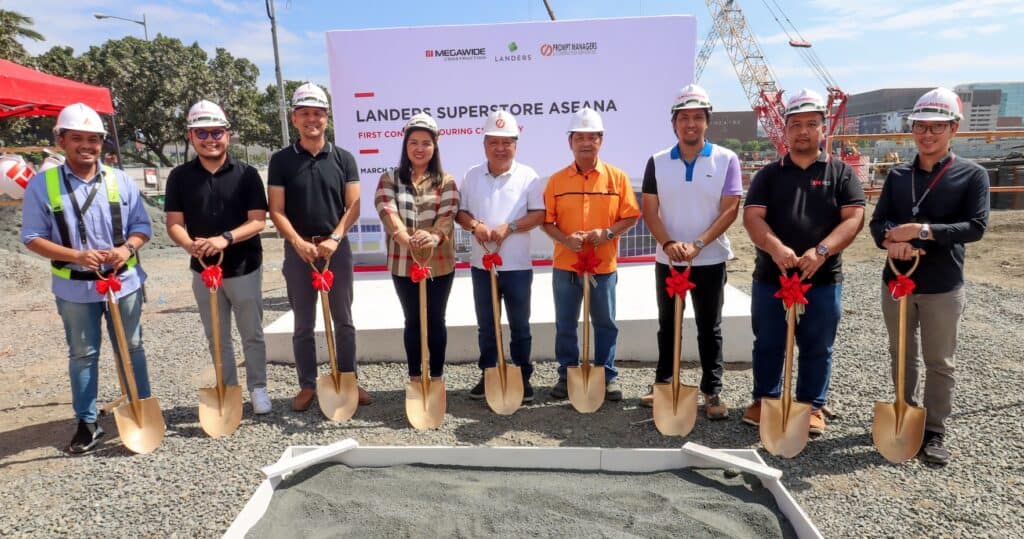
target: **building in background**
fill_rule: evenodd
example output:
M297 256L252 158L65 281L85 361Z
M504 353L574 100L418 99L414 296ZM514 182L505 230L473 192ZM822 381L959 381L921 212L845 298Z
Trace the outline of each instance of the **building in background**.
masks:
M1017 82L992 82L968 83L957 85L953 90L959 94L964 94L979 90L999 90L1001 93L998 114L999 117L1024 117L1024 82L1019 81Z
M765 137L760 131L756 115L753 111L713 111L706 135L708 139L719 143L727 139L735 139L741 142L745 142Z
M917 99L932 88L889 88L849 95L847 107L847 126L851 134L870 134L899 133L909 131L909 126L906 120Z
M1000 112L1000 106L1002 95L1002 91L998 89L975 89L971 90L956 90L963 104L964 119L961 123L961 129L968 131L992 131L996 129Z

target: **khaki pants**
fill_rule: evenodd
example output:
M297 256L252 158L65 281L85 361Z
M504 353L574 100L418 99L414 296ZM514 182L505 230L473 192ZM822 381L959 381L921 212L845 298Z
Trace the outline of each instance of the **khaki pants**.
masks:
M923 406L927 411L926 430L945 433L945 422L951 412L955 382L954 375L954 356L957 343L959 321L966 304L965 291L962 287L951 292L932 294L913 294L907 297L905 398L911 405L922 406L919 375L921 359L923 355L925 370L923 393ZM893 299L886 285L883 282L881 303L884 320L888 331L892 378L895 385L898 342L899 302Z

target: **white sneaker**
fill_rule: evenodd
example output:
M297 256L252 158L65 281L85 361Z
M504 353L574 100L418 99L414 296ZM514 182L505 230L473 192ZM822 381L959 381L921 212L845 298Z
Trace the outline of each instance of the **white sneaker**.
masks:
M258 415L267 414L271 412L272 404L267 391L265 387L256 387L251 391L250 396L254 413Z

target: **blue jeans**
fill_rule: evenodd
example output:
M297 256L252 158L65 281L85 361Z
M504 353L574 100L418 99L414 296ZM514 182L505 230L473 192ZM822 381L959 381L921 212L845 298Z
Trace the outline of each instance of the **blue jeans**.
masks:
M825 404L830 380L833 345L841 315L841 284L813 286L805 295L809 302L803 315L798 318L795 333L795 342L799 349L799 356L794 365L797 371L796 400L811 403L817 409ZM752 285L751 315L754 340L752 359L754 386L752 395L755 400L763 397L778 398L781 393L782 374L784 363L787 328L786 313L782 300L774 297L780 285L755 281Z
M580 357L577 330L583 297L582 279L574 272L553 268L552 275L556 323L556 333L555 354L559 363L558 372L559 380L566 380L567 366L578 366ZM615 381L619 372L614 366L618 330L615 321L615 289L617 282L617 273L613 272L608 274L595 275L597 286L591 286L590 295L590 321L593 325L594 345L593 364L605 367L606 382Z
M98 415L96 403L98 387L98 362L101 343L101 318L106 317L108 335L115 353L119 352L114 326L106 302L77 303L56 298L57 310L62 319L69 350L69 371L73 407L78 421L95 422ZM140 324L142 305L141 290L120 298L118 303L138 391L139 398L149 398L150 386ZM115 361L119 375L123 374L120 361Z
M497 278L499 304L503 298L510 327L509 358L513 364L520 367L524 380L528 381L533 371L533 367L530 361L532 338L529 324L531 291L533 276L533 270L516 270L514 271L498 271ZM491 293L490 272L475 267L471 270L475 307L478 323L478 342L480 353L478 365L483 369L497 366L497 349Z

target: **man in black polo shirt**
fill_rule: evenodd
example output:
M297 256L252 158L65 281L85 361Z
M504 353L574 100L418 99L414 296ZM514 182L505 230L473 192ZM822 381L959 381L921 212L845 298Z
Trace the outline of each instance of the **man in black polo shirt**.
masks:
M173 169L167 180L165 206L167 227L170 238L191 254L192 286L211 352L213 348L209 292L200 274L203 270L199 257L214 265L222 252L223 283L217 293L224 378L226 385L238 384L231 334L231 313L235 318L243 346L247 384L255 414L265 414L271 412L271 403L266 387L266 355L262 325L262 248L259 234L265 226L267 201L261 177L253 167L230 156L227 151L230 137L229 124L222 110L214 103L204 100L191 107L188 116L188 138L197 154L197 158Z
M314 333L318 292L312 287L310 264L316 262L318 271L326 259L335 278L328 297L334 326L339 371L355 373L356 357L355 330L352 319L351 306L353 299L353 266L351 248L346 233L358 219L360 208L360 190L358 169L351 153L325 140L329 106L325 92L313 83L306 83L298 88L293 95L291 120L299 133L300 141L275 153L270 160L268 176L270 213L280 235L286 240L283 272L294 317L293 348L300 389L292 404L293 410L302 411L310 407L316 391L317 366ZM359 387L359 405L371 403L369 394Z
M923 356L926 371L923 404L927 412L926 427L922 455L927 462L945 465L951 456L944 446L945 422L951 413L954 384L954 360L959 322L966 303L963 269L966 243L980 240L986 230L989 210L989 182L987 172L976 163L953 154L949 146L962 118L960 98L946 88L937 88L921 96L909 117L918 154L914 161L894 167L888 174L870 223L870 229L877 246L887 249L901 271L909 269L914 249L921 255L920 263L912 278L915 284L907 299L905 399L911 404L919 406L919 358ZM882 309L889 336L894 378L899 334L897 293L886 284L895 277L887 264L883 271ZM920 333L921 354L918 353L918 329Z
M786 313L782 301L773 295L780 289L779 276L798 272L801 279L813 285L805 295L809 303L797 326L795 337L799 352L796 400L812 404L809 433L820 434L826 429L821 409L826 401L831 369L832 347L840 318L842 279L840 252L852 242L863 225L865 198L861 185L847 165L819 149L824 137L826 104L821 96L810 90L802 90L786 103L785 133L790 152L779 161L767 165L757 173L748 190L744 211L744 225L757 250L753 279L751 312L754 341L752 360L754 401L746 411L742 421L757 426L760 420L761 397L779 398L787 329Z

